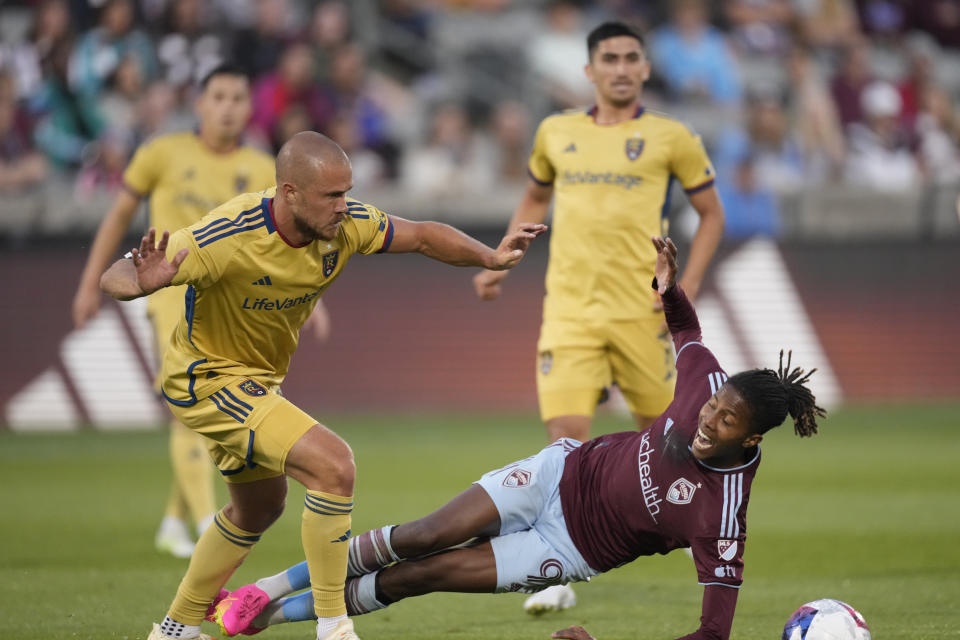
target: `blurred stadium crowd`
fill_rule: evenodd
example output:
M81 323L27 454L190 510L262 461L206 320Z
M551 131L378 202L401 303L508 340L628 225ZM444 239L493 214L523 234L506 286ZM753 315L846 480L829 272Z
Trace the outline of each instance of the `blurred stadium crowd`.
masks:
M644 93L644 103L690 123L703 137L717 168L719 188L728 212L728 236L799 234L817 222L836 225L838 216L849 216L846 233L864 233L864 221L886 228L882 220L910 215L917 233L937 233L937 215L957 225L953 212L960 178L960 128L955 101L960 94L960 0L598 0L593 2L512 0L5 0L0 7L0 236L26 238L90 231L103 215L135 146L154 135L192 127L191 103L196 80L221 60L237 62L251 72L254 109L248 142L273 151L297 130L316 129L336 139L352 157L358 195L385 189L393 197L383 206L404 216L466 210L470 222L500 225L508 217L526 177L526 162L536 123L551 111L590 104L593 91L583 74L586 31L607 18L638 24L645 34L654 74Z

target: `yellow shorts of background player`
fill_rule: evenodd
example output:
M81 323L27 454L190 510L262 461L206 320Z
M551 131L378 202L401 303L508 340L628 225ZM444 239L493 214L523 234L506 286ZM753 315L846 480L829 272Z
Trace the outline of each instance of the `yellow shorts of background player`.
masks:
M232 483L242 483L283 475L287 455L292 447L317 421L279 394L278 390L266 388L251 378L223 376L225 385L208 396L187 407L169 405L176 418L190 429L204 436L211 458L226 481Z
M156 377L154 382L155 390L159 393L160 388L159 373L159 365L168 346L179 322L185 313L184 297L187 287L182 286L162 288L149 296L147 303L147 314L153 329L154 351L158 365Z
M544 319L538 344L537 383L541 420L546 421L562 415L592 416L604 388L615 382L621 391L632 413L644 416L656 416L663 412L672 400L676 375L673 348L661 314L639 321L606 321L594 323L569 319Z

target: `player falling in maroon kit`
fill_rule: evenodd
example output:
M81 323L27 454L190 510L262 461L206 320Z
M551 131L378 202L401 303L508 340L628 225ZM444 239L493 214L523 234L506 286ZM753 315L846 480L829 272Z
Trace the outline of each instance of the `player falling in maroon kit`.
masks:
M780 370L754 369L728 377L710 350L701 343L701 331L694 308L675 281L677 249L669 239L652 238L658 253L654 286L658 288L677 353L677 379L674 401L652 426L644 430L604 435L583 444L562 438L534 456L489 473L437 511L419 520L369 531L351 540L346 597L349 615L363 614L412 596L435 592L534 592L551 585L587 579L641 557L690 547L704 591L700 629L683 639L728 639L742 577L747 508L752 481L760 462L759 444L765 432L793 416L797 435L810 436L817 432L816 418L826 416L805 384L811 375L780 360ZM298 589L297 567L255 583L274 599L264 612L251 612L251 633L266 625L302 619L295 611L312 612L312 606L296 606L310 594L274 600ZM554 638L589 640L593 636L578 626L553 633Z

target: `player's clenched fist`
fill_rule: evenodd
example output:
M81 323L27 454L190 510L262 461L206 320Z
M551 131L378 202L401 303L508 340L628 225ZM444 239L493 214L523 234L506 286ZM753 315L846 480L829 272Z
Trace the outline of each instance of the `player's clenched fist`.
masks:
M501 284L507 275L508 271L496 271L484 270L474 276L473 281L474 288L476 293L481 300L493 300L500 296L502 289Z

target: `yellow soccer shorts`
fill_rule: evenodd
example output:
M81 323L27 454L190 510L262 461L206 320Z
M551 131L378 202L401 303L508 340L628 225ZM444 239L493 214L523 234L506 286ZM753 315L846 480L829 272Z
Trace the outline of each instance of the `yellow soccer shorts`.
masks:
M226 481L232 483L242 483L283 475L287 455L295 443L317 422L282 396L276 389L268 389L252 378L223 376L224 386L191 406L185 407L168 404L175 417L192 430L204 436L211 458Z
M543 422L562 415L592 416L604 388L615 383L621 391L632 413L644 416L658 417L672 401L676 374L672 342L663 322L662 313L639 321L606 321L593 323L570 319L544 319L538 344L537 383L540 411Z

